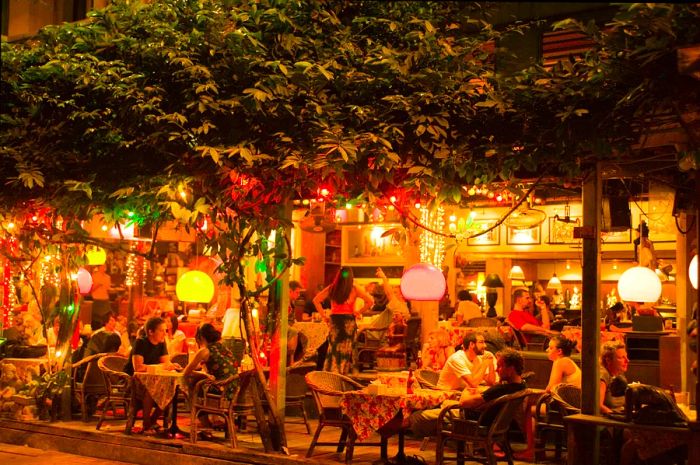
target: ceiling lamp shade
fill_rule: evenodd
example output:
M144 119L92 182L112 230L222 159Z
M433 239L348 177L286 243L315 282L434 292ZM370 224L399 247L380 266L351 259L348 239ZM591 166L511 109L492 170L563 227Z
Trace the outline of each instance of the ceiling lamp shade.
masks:
M562 284L560 280L555 272L547 284L546 289L550 289L560 291L562 290Z
M185 302L205 303L209 303L212 299L214 295L214 284L211 278L206 273L199 271L188 271L180 277L176 285L176 293L178 300Z
M694 289L698 289L698 255L696 254L691 261L689 267L688 274L691 284Z
M511 280L525 281L525 277L523 269L519 266L518 265L514 265L511 269L508 276Z
M79 293L82 295L86 295L90 293L93 284L93 280L91 275L86 269L81 267L78 271L76 279L78 287Z
M106 260L106 254L105 250L99 247L88 247L86 251L86 255L87 259L89 265L93 266L105 264Z
M500 278L498 274L494 273L489 273L491 274L487 275L482 285L486 288L502 288L505 286L504 285Z
M640 266L635 266L626 270L620 277L618 283L618 294L624 301L631 302L655 302L660 298L662 291L662 285L660 279L654 271L648 268Z
M444 276L440 269L428 263L419 263L406 270L401 279L400 288L403 296L406 300L423 301L440 301L446 292L446 281Z

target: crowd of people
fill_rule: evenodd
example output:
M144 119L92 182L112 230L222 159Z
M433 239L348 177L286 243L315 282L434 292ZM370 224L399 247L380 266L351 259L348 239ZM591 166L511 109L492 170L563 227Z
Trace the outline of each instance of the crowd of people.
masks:
M172 312L152 317L143 323L129 322L109 311L92 317L92 334L84 338L78 357L115 352L128 357L125 371L130 374L147 371L148 365L158 365L166 369L182 370L191 386L204 376L217 380L227 379L238 372L242 364L223 341L220 330L210 323L199 325L194 338L199 349L193 352L183 331L178 328L180 321ZM317 369L351 375L356 363L357 320L368 312L374 315L372 325L379 328L389 327L387 344L400 344L410 312L407 304L391 285L380 267L375 275L382 281L366 288L356 284L351 267L343 267L329 286L319 290L305 311L306 320L321 320L329 326L327 342L318 351ZM436 389L460 392L458 404L471 413L495 398L524 389L527 383L523 376L524 362L520 352L511 348L490 352L487 348L487 339L480 327L466 332L460 345L455 347L446 328L430 331L420 354L423 368L438 372ZM545 296L536 293L534 300L528 289L516 289L513 295L513 306L504 322L520 334L526 346L536 335L547 339L543 348L552 364L545 391L552 392L563 383L581 388L582 372L571 356L578 344L551 328L552 316ZM600 413L613 414L624 409L627 384L625 377L629 361L624 343L610 342L602 347L600 365ZM444 404L439 408L418 411L404 419L403 426L421 438L435 434L439 414ZM135 383L135 396L143 402L143 425L140 430L147 434L157 433L160 428L157 419L161 413L146 389ZM481 307L468 291L460 291L454 317L457 325L466 325L470 319L484 317ZM530 404L519 420L528 446L516 455L517 459L533 460L535 446L534 419L539 415ZM651 456L639 438L631 434L626 436L621 456L625 464ZM298 353L298 333L293 326L293 304L304 290L293 280L290 285L290 322L288 338L295 345L288 348L289 353ZM610 325L619 325L625 310L616 302L607 315ZM183 366L172 362L172 355L189 353L189 362ZM231 398L238 386L233 382L223 388L222 395ZM49 343L55 340L59 326L57 319L48 331ZM198 420L204 429L212 427L208 417L202 414ZM668 447L682 447L680 443L672 443Z

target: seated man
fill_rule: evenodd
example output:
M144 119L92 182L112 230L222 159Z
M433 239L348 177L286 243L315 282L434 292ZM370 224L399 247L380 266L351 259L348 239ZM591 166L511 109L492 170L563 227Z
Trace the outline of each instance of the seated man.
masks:
M115 331L116 325L116 320L113 314L109 313L105 317L104 325L92 334L83 355L85 357L99 353L106 353L117 352L121 345L121 338L119 333Z
M463 349L456 352L449 357L440 373L437 388L444 390L460 390L466 387L475 388L481 384L492 385L496 383L496 366L493 354L485 350L486 346L483 334L476 332L470 332L463 338Z
M536 334L547 335L558 334L550 329L549 311L541 311L542 321L539 320L530 313L533 303L529 291L525 289L517 289L513 295L513 299L514 303L513 308L508 315L507 320L513 327L521 332L526 343L529 342L529 335Z
M470 414L477 420L480 414L477 410L485 403L505 395L514 393L525 389L526 385L521 376L523 371L524 361L520 353L512 349L505 349L497 355L497 371L501 381L480 393L476 388L468 387L463 390L459 402L460 406L470 410ZM445 401L440 408L414 412L404 424L411 429L416 436L423 437L435 435L437 427L437 419L442 409L455 401Z

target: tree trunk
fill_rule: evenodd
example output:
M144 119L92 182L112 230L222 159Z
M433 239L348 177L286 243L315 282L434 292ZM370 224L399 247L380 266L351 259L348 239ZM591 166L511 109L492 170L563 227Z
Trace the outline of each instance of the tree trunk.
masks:
M255 407L255 414L261 438L266 452L275 451L281 452L286 451L286 439L283 428L277 413L274 408L270 408L267 418L262 407L260 392L262 394L269 405L274 407L275 403L267 387L267 384L263 369L259 359L260 349L254 336L255 332L250 320L248 306L248 301L245 290L239 286L242 295L241 306L241 315L248 339L250 350L256 373L252 381L254 386L252 394ZM275 435L280 437L273 438L273 430Z

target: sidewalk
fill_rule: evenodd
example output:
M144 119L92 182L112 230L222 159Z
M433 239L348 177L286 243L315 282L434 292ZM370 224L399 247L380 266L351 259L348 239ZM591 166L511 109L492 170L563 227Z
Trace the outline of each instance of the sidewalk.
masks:
M64 453L55 451L38 449L25 446L20 446L8 444L0 444L0 463L16 465L93 465L131 465L126 462L121 462Z

